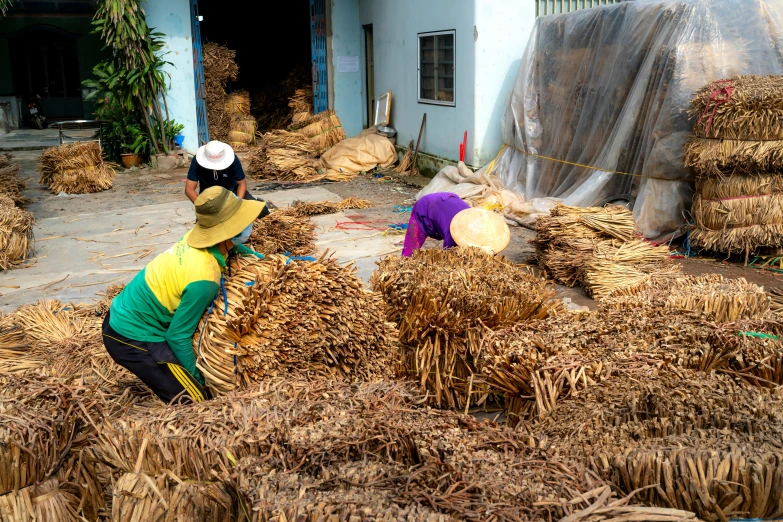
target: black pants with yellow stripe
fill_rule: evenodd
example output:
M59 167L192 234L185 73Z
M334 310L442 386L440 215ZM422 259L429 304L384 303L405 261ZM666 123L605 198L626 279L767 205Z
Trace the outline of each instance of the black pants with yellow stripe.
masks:
M133 373L138 377L163 401L167 403L176 402L201 402L209 397L208 393L194 377L183 367L166 342L147 342L131 340L112 329L109 323L108 313L102 327L104 345L113 360Z

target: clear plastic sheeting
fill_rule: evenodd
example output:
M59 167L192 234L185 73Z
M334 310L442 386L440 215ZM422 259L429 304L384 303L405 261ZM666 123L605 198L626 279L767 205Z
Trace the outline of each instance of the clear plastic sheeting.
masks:
M640 0L538 18L502 119L505 146L490 169L505 185L534 205L537 198L556 198L571 206L592 206L619 199L635 200L634 215L645 237L656 238L671 234L682 226L693 195L693 178L682 166L682 148L693 126L685 114L695 91L714 80L741 74L783 74L783 0L744 0L740 2L718 2L714 0Z

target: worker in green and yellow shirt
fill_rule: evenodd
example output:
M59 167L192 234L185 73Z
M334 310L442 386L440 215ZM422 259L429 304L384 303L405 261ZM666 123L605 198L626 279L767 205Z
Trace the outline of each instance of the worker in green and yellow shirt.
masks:
M154 259L115 297L103 324L103 342L113 360L136 375L166 404L176 400L200 402L210 397L203 377L197 368L192 345L192 338L200 319L217 295L230 252L264 257L244 245L252 231L252 224L264 208L264 202L242 200L223 187L215 186L204 190L195 201L197 225L171 248Z

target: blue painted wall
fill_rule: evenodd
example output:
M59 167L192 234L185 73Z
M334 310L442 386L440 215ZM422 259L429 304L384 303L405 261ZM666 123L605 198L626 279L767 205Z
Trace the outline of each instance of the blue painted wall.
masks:
M360 0L360 31L362 25L373 24L375 75L375 98L387 91L392 90L391 124L397 131L397 143L404 146L417 138L423 114L427 114L421 148L424 152L456 161L459 154L459 146L465 130L469 131L467 163L472 164L474 103L475 79L473 32L474 20L474 0L396 0L392 2L384 0ZM418 103L418 90L418 33L456 29L455 69L456 107ZM365 106L364 98L357 98L355 104ZM364 57L361 65L364 70Z
M362 29L359 18L359 0L329 0L331 12L330 40L331 56L329 63L330 67L330 80L332 107L337 114L346 133L350 137L359 133L362 129L363 120L362 115L364 85L361 72L338 72L337 67L338 57L357 57L361 56Z
M193 153L198 149L196 108L190 12L190 0L146 0L145 9L148 25L154 30L165 34L166 49L168 53L164 58L173 64L165 68L170 76L170 85L167 98L170 117L185 126L183 133L185 137L184 148Z

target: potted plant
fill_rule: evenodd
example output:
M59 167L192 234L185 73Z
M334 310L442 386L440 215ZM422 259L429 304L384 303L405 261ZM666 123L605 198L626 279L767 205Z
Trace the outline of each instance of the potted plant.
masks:
M143 163L144 157L150 150L150 143L149 136L137 125L129 125L126 130L130 143L123 143L122 147L125 152L121 153L122 164L126 168L138 167Z

